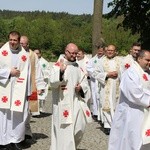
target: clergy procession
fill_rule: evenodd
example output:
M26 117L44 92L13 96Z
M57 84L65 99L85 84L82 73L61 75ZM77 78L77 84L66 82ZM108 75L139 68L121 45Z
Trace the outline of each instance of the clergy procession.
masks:
M8 36L8 41L1 46L0 51L0 150L20 150L25 149L34 150L34 140L37 138L33 131L38 133L33 126L33 120L36 119L39 129L42 131L43 122L37 121L45 115L51 111L51 115L46 119L52 121L46 126L49 131L49 144L46 149L44 145L35 149L41 150L81 150L81 144L84 140L88 127L91 125L92 130L102 132L102 136L107 136L105 149L100 147L98 143L93 147L88 148L87 150L146 150L150 150L150 63L150 50L142 49L141 44L137 42L131 43L131 47L127 56L119 56L117 46L113 44L103 45L97 46L97 52L95 56L87 55L84 49L73 43L68 43L64 49L64 51L52 65L42 56L42 51L38 48L30 49L30 42L27 36L21 34L17 31L11 31ZM90 132L89 141L84 141L90 143L95 132ZM94 126L95 122L100 131ZM101 139L96 139L101 142Z

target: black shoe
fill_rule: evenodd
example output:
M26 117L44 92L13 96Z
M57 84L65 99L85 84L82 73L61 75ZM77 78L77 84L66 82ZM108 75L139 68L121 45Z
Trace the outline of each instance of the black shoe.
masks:
M7 146L5 145L0 145L0 150L8 150Z
M22 149L25 149L31 147L31 144L29 140L24 140L19 143L17 143L18 147Z
M14 150L22 150L22 148L17 144L19 143L11 143L9 149Z
M29 135L25 135L25 140L31 140L32 138L33 137Z
M93 120L98 121L97 118L99 117L96 115L94 115L92 116Z
M104 128L104 133L107 135L111 134L110 133L110 128Z

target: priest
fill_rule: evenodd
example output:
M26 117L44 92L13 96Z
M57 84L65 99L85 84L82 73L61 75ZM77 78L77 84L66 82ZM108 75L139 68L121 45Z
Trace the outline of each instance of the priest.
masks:
M12 147L9 149L13 149L18 150L22 148L17 147L19 143L24 140L25 134L25 124L28 114L28 105L27 96L31 95L30 90L30 71L29 58L26 52L20 45L20 33L16 31L13 31L9 33L9 42L8 42L1 47L0 52L0 147L1 149L5 149L8 147Z
M65 51L65 55L53 66L50 77L50 81L52 89L53 107L52 123L51 142L51 150L76 150L76 149L82 138L83 134L85 131L85 127L88 122L91 122L91 114L87 104L88 101L90 96L89 91L90 91L87 80L83 80L85 79L85 75L83 75L81 70L76 62L76 57L78 49L78 48L74 43L70 43L66 46Z

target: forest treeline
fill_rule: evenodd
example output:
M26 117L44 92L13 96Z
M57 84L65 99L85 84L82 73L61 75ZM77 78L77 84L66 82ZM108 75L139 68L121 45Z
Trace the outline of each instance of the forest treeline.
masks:
M79 47L84 49L86 53L92 53L92 15L86 14L78 15L74 15L63 12L58 13L52 12L38 11L26 12L14 11L4 10L0 10L0 42L6 42L8 39L8 33L13 30L17 30L23 35L25 35L29 37L30 48L34 50L37 48L41 49L45 58L50 61L57 58L63 51L65 46L70 42L76 43ZM107 19L104 14L102 22L102 35L106 45L111 44L115 44L120 54L125 55L128 51L133 42L137 41L140 35L132 35L130 30L125 31L122 27L118 27L118 24L124 19L120 17L116 19L113 18Z

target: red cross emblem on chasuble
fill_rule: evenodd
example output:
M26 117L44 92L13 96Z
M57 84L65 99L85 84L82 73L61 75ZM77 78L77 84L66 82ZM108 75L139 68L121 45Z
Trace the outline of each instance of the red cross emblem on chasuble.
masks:
M150 129L148 129L145 134L146 136L150 136Z
M2 53L3 56L7 56L8 54L7 50L3 50Z
M2 98L2 102L5 103L9 100L8 99L7 96L3 96Z
M69 116L69 114L68 110L64 110L63 115L65 118Z
M89 118L90 114L90 113L87 109L86 111L86 114Z
M27 59L25 55L24 55L20 58L23 59L21 60L25 62L26 60Z
M125 67L127 70L130 66L130 64L126 63L125 66Z
M19 100L17 100L14 102L16 106L20 106L21 105L21 101Z
M143 74L143 79L146 81L148 81L148 78L146 74Z

